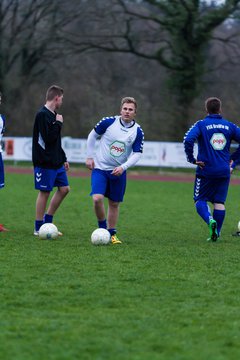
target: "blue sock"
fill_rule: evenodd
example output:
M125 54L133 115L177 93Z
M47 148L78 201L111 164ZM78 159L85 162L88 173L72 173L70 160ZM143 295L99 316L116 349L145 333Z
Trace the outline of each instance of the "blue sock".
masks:
M217 223L217 229L219 236L221 231L221 230L224 220L226 211L224 210L226 209L222 210L214 209L213 214L214 221L215 219Z
M101 228L107 229L107 223L106 219L102 221L98 221L98 227Z
M210 219L212 219L212 217L210 209L206 201L205 201L200 200L196 202L195 206L198 213L207 224L209 224Z
M53 215L45 214L44 217L43 221L44 219L44 223L52 223L53 221Z
M38 231L39 231L40 228L43 224L44 223L43 220L35 220L35 230Z
M116 232L117 232L115 228L112 228L107 230L109 231L111 236L116 234Z

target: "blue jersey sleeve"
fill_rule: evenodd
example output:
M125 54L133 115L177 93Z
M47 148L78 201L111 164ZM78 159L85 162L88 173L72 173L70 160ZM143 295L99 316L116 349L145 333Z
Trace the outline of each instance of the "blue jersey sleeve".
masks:
M5 116L4 115L0 115L0 116L2 120L2 125L1 134L4 134L6 127L6 123Z
M132 146L133 152L141 152L142 154L143 150L144 138L144 133L142 129L140 128L142 127L138 127L137 130L137 135L135 140Z
M240 145L239 145L237 149L237 150L232 153L231 156L231 160L235 161L234 162L232 165L232 168L236 168L234 167L240 164ZM234 140L239 144L240 144L240 132L240 128L234 124L232 124L232 125L234 129L234 133L233 140Z
M107 117L105 118L104 118L98 122L94 128L94 129L98 135L100 135L104 134L107 128L113 124L113 122L117 119L114 117Z
M185 135L183 143L185 152L186 153L187 161L194 164L195 162L196 164L196 159L195 159L193 154L194 148L194 144L197 140L200 134L199 123L199 121L198 121L191 127Z

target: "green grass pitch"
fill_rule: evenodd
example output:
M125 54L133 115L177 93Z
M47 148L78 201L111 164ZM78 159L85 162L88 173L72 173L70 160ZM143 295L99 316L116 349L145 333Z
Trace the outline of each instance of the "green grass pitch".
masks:
M208 228L196 214L192 199L193 185L189 183L151 182L129 180L125 200L121 206L118 229L123 245L93 246L90 242L90 234L96 227L90 195L90 178L70 178L71 192L63 203L53 221L64 234L63 238L52 241L40 240L32 235L37 192L33 189L33 175L6 174L6 188L0 191L0 219L11 231L0 234L0 359L29 360L126 360L196 360L237 360L240 356L240 264L240 238L232 237L240 217L240 186L231 186L227 203L227 213L220 243L206 243Z

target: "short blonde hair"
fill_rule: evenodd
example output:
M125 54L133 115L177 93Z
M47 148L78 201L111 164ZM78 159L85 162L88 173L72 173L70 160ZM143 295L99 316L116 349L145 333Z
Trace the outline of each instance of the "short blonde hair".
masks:
M136 111L137 109L137 100L136 102L135 98L131 97L124 97L123 99L122 97L121 104L121 109L124 103L133 103L135 106Z

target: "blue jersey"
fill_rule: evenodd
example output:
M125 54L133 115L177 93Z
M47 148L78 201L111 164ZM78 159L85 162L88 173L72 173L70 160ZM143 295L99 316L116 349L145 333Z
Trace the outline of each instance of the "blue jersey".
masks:
M184 140L184 148L188 162L193 163L197 161L202 161L206 164L202 170L198 165L196 172L197 176L214 177L230 177L230 160L240 161L240 146L231 156L230 151L230 145L233 140L240 144L240 128L234 124L223 118L218 114L210 114L203 119L196 122L185 135ZM194 158L193 150L195 141L198 143L198 150L197 159Z

